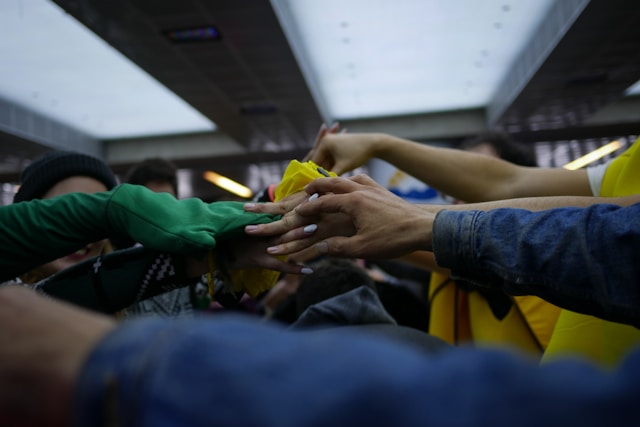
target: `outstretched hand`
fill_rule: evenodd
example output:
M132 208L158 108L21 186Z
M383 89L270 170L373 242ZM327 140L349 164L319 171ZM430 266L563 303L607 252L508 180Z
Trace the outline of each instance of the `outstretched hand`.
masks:
M377 157L377 142L379 138L379 134L357 133L329 132L322 137L316 144L309 159L326 169L334 172L339 175L349 172L364 165L373 158Z
M332 124L330 128L324 123L321 126L316 137L314 144L309 152L305 156L301 161L304 162L312 160L320 145L324 137L328 134L335 134L339 132L345 132L344 130L340 131L339 123L336 122ZM325 166L316 162L318 164L323 167Z
M349 178L323 178L312 181L304 190L312 196L277 221L269 224L255 225L244 229L250 235L274 236L279 235L279 243L269 248L269 253L276 255L285 255L311 249L318 255L326 254L336 256L373 259L380 258L393 258L417 250L430 250L433 220L435 215L396 196L364 174Z

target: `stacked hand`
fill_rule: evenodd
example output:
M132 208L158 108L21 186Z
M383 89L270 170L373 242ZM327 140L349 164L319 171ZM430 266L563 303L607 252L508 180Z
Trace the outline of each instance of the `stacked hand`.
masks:
M245 230L248 234L256 236L279 236L279 243L268 249L269 253L275 255L295 254L301 251L313 251L316 256L327 254L333 256L373 259L378 258L393 258L417 250L431 250L431 230L435 214L419 206L409 203L394 195L367 176L359 175L351 178L324 178L313 180L304 190L311 196L294 208L290 199L274 204L249 205L244 208L252 212L260 212L285 215L280 220L272 223L249 226Z

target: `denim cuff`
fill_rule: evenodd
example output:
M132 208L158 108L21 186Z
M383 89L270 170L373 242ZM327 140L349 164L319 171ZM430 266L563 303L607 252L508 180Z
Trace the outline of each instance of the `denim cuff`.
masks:
M442 210L436 216L433 227L432 246L438 265L457 271L464 271L466 266L475 265L475 243L475 226L477 221L485 213L481 211L464 211Z

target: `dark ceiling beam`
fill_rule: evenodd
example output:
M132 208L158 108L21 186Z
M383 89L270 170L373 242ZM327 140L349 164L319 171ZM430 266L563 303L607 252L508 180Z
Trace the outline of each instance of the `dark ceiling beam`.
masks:
M196 0L90 0L79 2L75 0L54 0L65 10L208 118L218 125L219 129L252 151L261 151L266 146L288 148L292 145L307 142L319 125L321 118L270 3L263 0L220 0L216 1ZM220 40L185 43L174 43L164 35L167 30L185 29L212 24L223 34Z
M487 120L490 126L494 125L524 89L531 79L538 71L541 66L587 5L590 0L565 0L555 2L532 34L530 39L519 53L499 86L498 90L489 103L487 109Z
M515 63L503 88L489 106L489 124L514 132L578 126L604 106L622 98L626 89L640 79L640 51L637 47L640 42L640 3L636 0L592 0L586 4L571 26L551 52L550 47L543 45L551 38L545 34L545 25L555 19L565 23L571 17L570 10L562 11L572 3L579 6L584 2L577 0L557 1L555 8L561 16L551 15L544 23L520 58L523 63ZM541 64L532 71L525 68L534 64L523 60L527 55L535 56L536 52L549 53ZM525 83L515 95L508 90L516 85L508 82L519 80ZM528 70L532 75L527 79L524 75ZM536 43L542 43L540 47L535 48ZM556 28L557 35L561 29Z

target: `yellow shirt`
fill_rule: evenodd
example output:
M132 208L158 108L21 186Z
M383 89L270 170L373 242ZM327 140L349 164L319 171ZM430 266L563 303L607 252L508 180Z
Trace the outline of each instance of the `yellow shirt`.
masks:
M606 366L615 366L634 347L640 344L640 330L631 326L605 321L597 318L568 311L562 309L547 349L543 357L543 361L565 356L577 356L586 358ZM640 138L629 149L611 162L607 168L603 178L600 195L604 197L616 197L633 195L640 193Z

